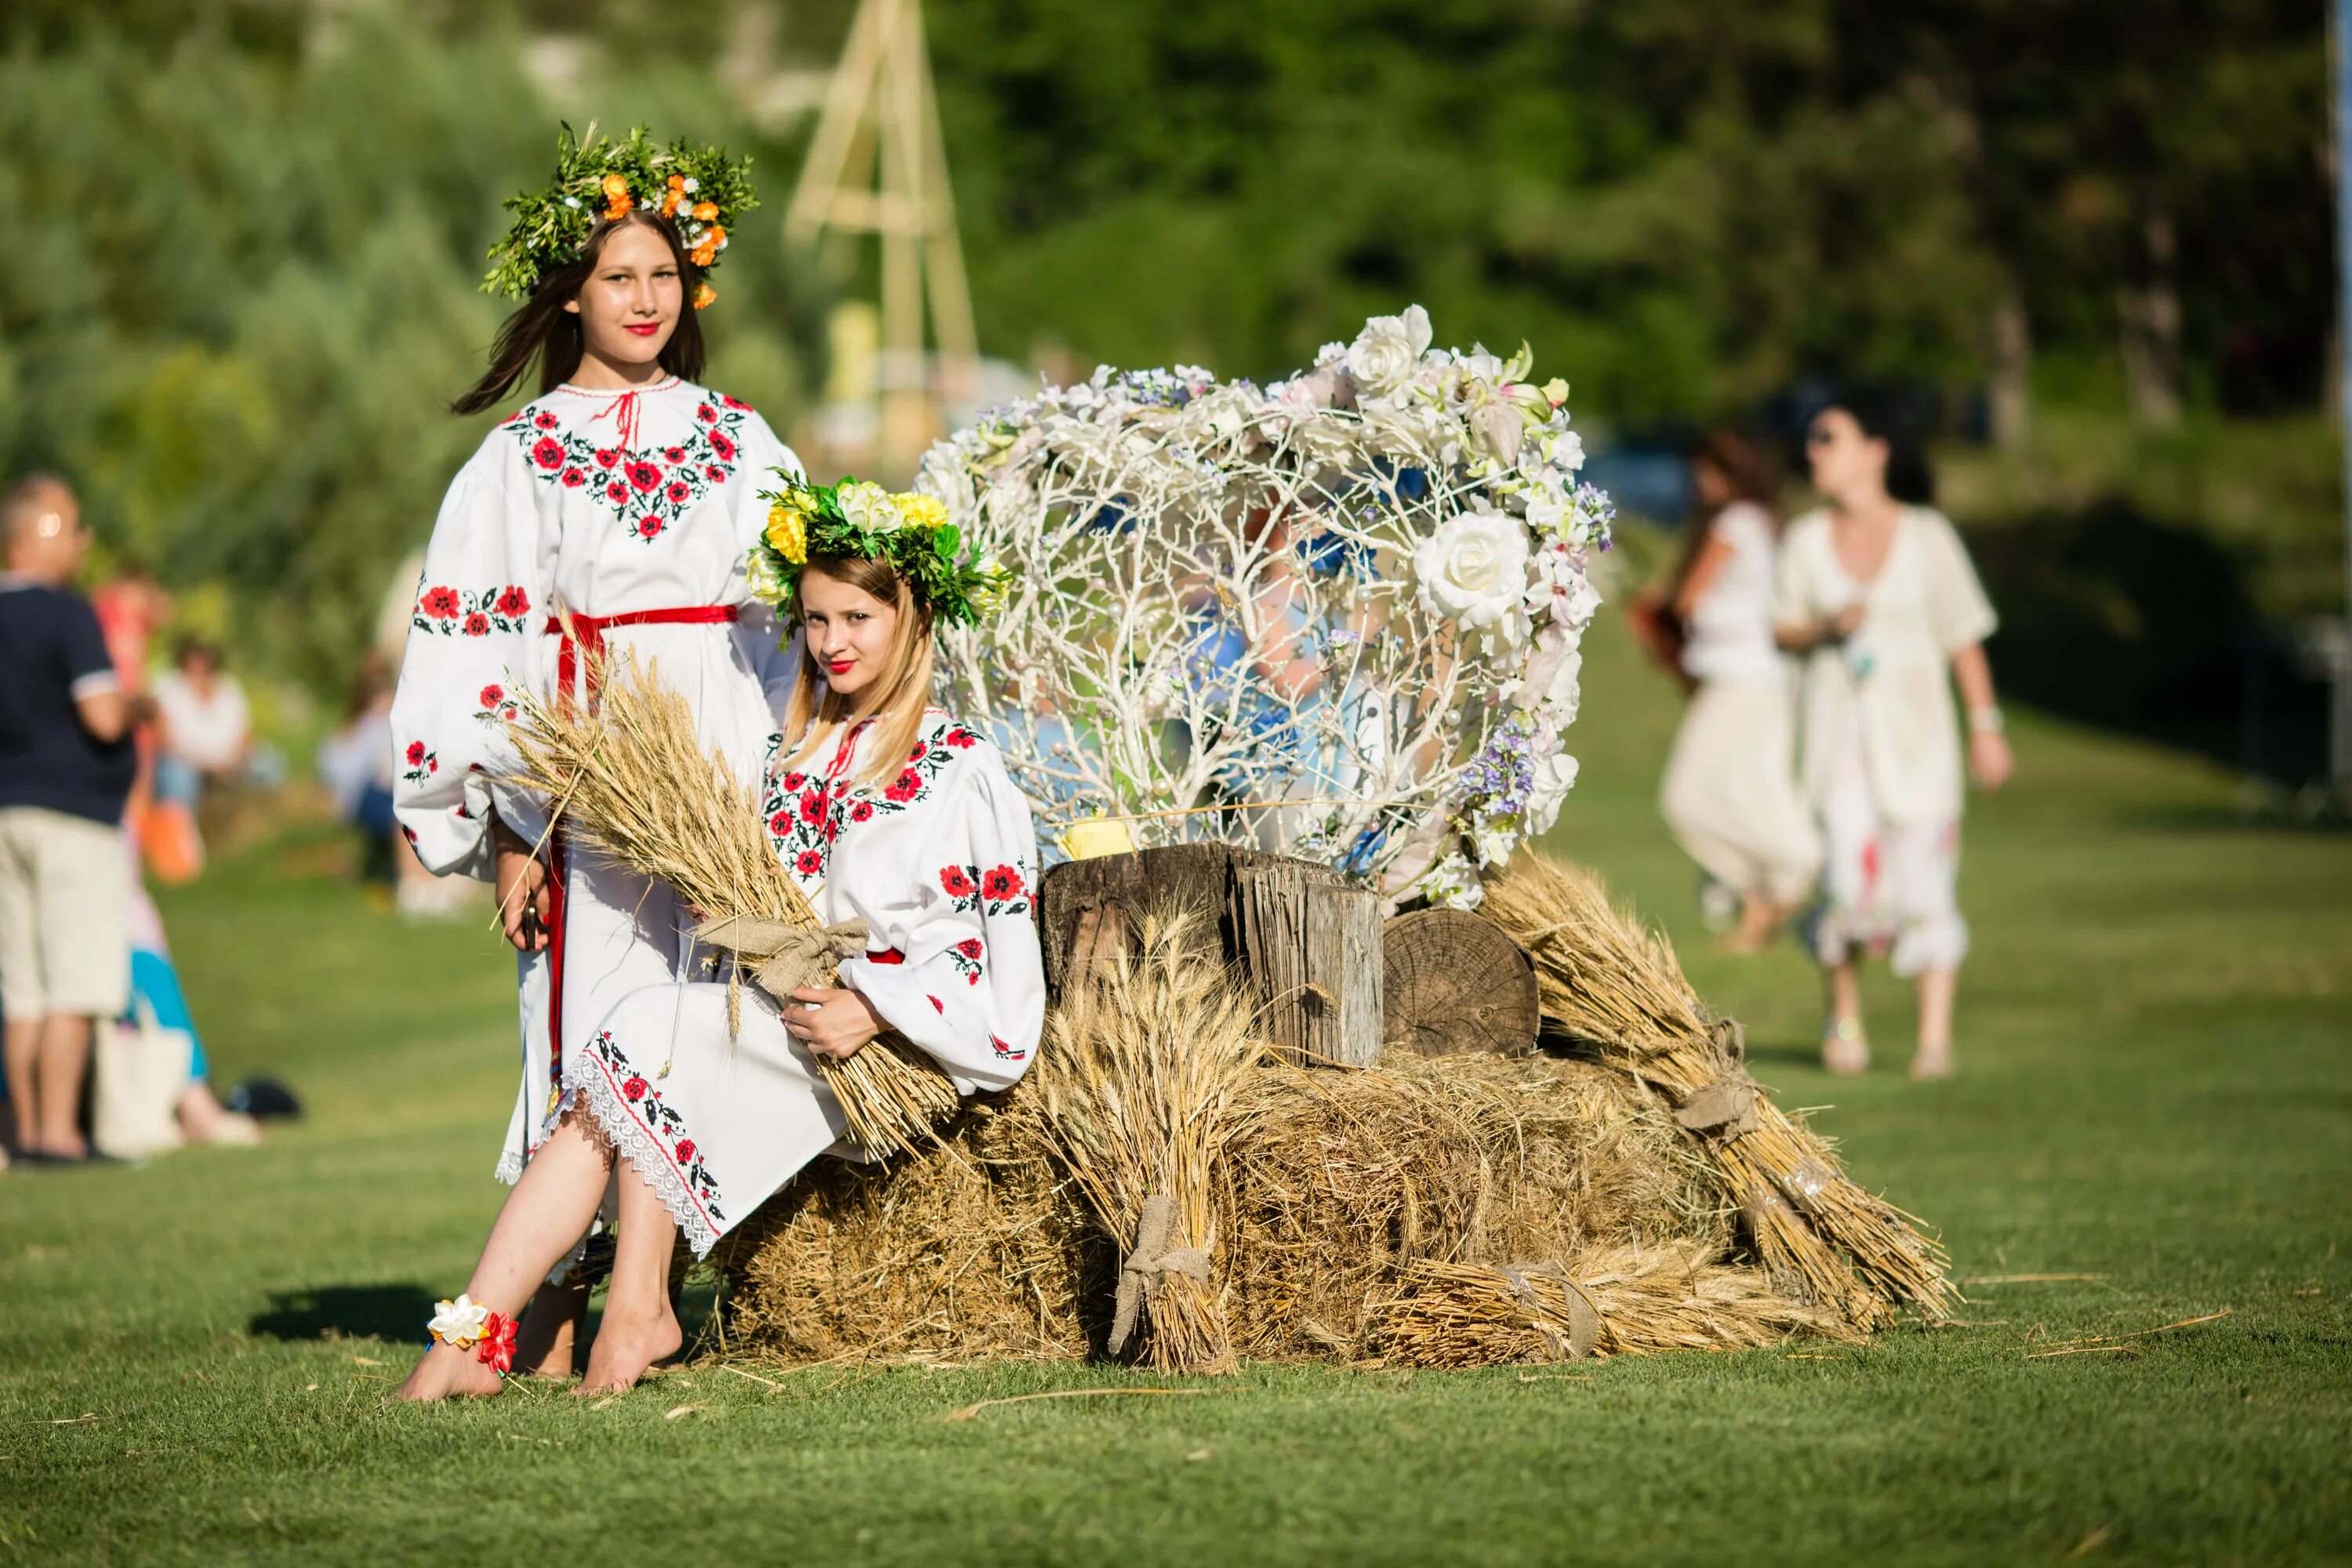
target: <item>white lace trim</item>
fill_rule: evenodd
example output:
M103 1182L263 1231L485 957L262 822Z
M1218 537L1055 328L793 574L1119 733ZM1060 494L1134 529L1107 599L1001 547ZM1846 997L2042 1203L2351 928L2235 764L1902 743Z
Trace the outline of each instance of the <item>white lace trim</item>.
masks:
M502 1152L494 1171L495 1180L512 1186L520 1181L524 1163L523 1157L509 1149Z
M576 1095L586 1106L618 1154L653 1188L698 1260L707 1255L719 1236L690 1194L684 1180L641 1122L629 1112L599 1063L576 1058L565 1067L562 1105L570 1105Z

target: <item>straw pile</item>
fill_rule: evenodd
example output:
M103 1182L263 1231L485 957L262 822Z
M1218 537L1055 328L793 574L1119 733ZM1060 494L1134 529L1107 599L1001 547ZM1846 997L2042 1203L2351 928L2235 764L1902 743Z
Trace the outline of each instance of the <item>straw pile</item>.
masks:
M1660 1094L1717 1166L1774 1288L1791 1299L1832 1309L1861 1329L1886 1326L1905 1300L1932 1318L1946 1316L1958 1299L1941 1248L1906 1215L1853 1184L1825 1141L1780 1110L1745 1073L1737 1026L1709 1017L1666 945L1614 904L1591 875L1531 852L1522 852L1505 876L1490 881L1482 909L1528 952L1538 973L1546 1021L1633 1081Z
M1170 1370L1216 1371L1249 1359L1452 1365L1774 1342L1792 1332L1852 1335L1841 1315L1780 1296L1759 1271L1725 1263L1733 1214L1717 1173L1660 1104L1633 1093L1622 1074L1588 1061L1399 1058L1369 1070L1298 1068L1255 1056L1219 969L1182 952L1180 927L1161 921L1063 1015L1029 1081L953 1123L939 1144L877 1170L822 1162L721 1245L731 1347L790 1360L1073 1358L1108 1351L1118 1289L1147 1266L1139 1361ZM1139 1247L1139 1195L1176 1198L1174 1231ZM1166 1263L1171 1250L1198 1250L1208 1280ZM1206 1042L1211 1066L1154 1062ZM1576 1333L1569 1298L1591 1308L1590 1331Z
M589 706L519 692L520 715L511 731L520 761L511 781L551 801L551 830L630 870L667 882L689 904L716 921L736 917L815 931L816 916L766 839L755 798L700 742L690 706L630 655L624 665L592 656L586 680L598 698ZM854 1142L880 1155L900 1152L929 1137L935 1123L959 1103L952 1084L926 1054L887 1036L845 1062L818 1063L845 1114ZM819 984L834 984L830 964L819 972Z

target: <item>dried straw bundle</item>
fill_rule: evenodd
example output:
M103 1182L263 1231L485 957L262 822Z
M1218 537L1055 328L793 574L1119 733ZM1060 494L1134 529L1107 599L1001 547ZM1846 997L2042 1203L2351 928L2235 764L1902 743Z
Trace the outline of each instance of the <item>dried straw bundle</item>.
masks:
M1068 1182L1054 1170L1043 1150L991 1107L977 1106L940 1130L938 1141L883 1165L821 1158L719 1244L712 1258L728 1282L725 1347L763 1352L795 1363L885 1359L938 1363L991 1359L1069 1361L1084 1359L1106 1321L1118 1260Z
M1760 1271L1720 1264L1706 1245L1685 1241L1657 1247L1627 1244L1596 1249L1568 1263L1500 1266L1419 1260L1406 1271L1404 1294L1381 1307L1371 1338L1384 1358L1423 1366L1485 1365L1679 1350L1728 1350L1773 1344L1799 1332L1854 1342L1863 1335L1832 1310L1793 1302L1775 1292Z
M1221 1194L1229 1309L1243 1353L1259 1360L1364 1353L1379 1310L1399 1291L1402 1271L1418 1262L1573 1257L1604 1242L1689 1238L1717 1251L1729 1240L1729 1215L1711 1164L1695 1152L1664 1110L1629 1095L1622 1077L1591 1062L1468 1056L1429 1058L1391 1052L1376 1069L1349 1072L1274 1066L1253 1075L1245 1094L1247 1127L1228 1149Z
M1047 1018L1045 1043L1015 1113L1024 1131L1068 1173L1100 1228L1125 1250L1109 1349L1117 1354L1138 1321L1148 1327L1145 1360L1169 1372L1225 1372L1237 1365L1224 1311L1212 1281L1211 1259L1218 1244L1213 1189L1218 1161L1244 1124L1243 1089L1265 1051L1253 1036L1254 1010L1219 964L1201 957L1190 930L1194 916L1178 911L1145 917L1133 952L1122 946L1101 970L1066 984L1062 1006Z
M714 917L744 916L814 930L817 918L765 838L755 799L722 762L704 750L690 706L630 654L625 663L592 657L587 679L599 698L588 707L521 691L512 733L520 762L509 781L543 795L551 804L551 826L617 865L671 885L688 903ZM901 1152L930 1136L935 1123L959 1105L952 1083L924 1053L887 1034L846 1061L817 1064L844 1110L852 1140L879 1156Z
M1753 1094L1753 1128L1700 1136L1748 1222L1761 1263L1782 1293L1834 1308L1864 1329L1892 1321L1895 1302L1909 1301L1932 1318L1946 1316L1958 1299L1942 1250L1910 1216L1860 1188L1846 1176L1830 1144L1748 1085L1728 1029L1710 1023L1666 944L1614 905L1592 875L1532 852L1522 852L1504 876L1490 880L1482 908L1528 950L1537 968L1546 1021L1597 1050L1600 1059L1658 1091L1679 1109L1718 1084Z

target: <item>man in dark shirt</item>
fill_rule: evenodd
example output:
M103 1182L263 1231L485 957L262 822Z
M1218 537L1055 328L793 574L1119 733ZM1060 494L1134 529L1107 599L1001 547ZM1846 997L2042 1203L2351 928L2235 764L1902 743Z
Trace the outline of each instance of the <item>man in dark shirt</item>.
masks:
M117 1016L127 1006L129 861L121 821L137 765L131 731L145 714L120 689L96 618L88 603L69 589L89 543L75 497L62 479L34 474L0 493L0 1008L5 1015L5 1065L17 1155L30 1162L76 1161L89 1153L76 1122L95 1020Z

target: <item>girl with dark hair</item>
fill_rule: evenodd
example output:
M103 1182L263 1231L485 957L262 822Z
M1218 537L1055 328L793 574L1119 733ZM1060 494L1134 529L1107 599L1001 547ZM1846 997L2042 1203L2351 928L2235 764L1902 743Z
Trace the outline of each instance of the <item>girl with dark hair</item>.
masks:
M564 1120L562 1074L619 997L677 979L690 952L689 922L668 887L567 854L542 801L504 781L516 763L508 731L520 689L585 701L593 654L635 655L693 702L705 744L753 779L773 729L766 687L792 679L772 613L752 600L744 562L766 518L760 475L800 465L748 405L698 384L703 354L697 311L714 296L706 279L739 216L755 205L740 163L714 149L596 138L582 145L564 133L553 185L509 203L518 220L497 251L488 287L525 296L499 334L488 374L454 405L463 414L491 406L538 361L540 395L496 426L451 486L428 543L392 714L395 814L427 869L494 880L506 934L520 956L522 1078L497 1174L516 1182ZM621 1386L677 1343L667 1295L606 1319L589 1364L589 1386ZM568 1373L585 1289L548 1296L520 1352L530 1370ZM668 1214L625 1182L618 1185L621 1263L640 1268L668 1230ZM445 1393L422 1368L410 1394Z
M1681 629L1677 662L1693 692L1662 780L1660 806L1672 833L1712 880L1738 898L1739 919L1725 943L1729 952L1755 952L1767 942L1812 887L1821 860L1818 836L1794 788L1793 693L1789 661L1773 642L1772 601L1778 521L1769 508L1769 474L1754 447L1728 431L1707 437L1690 461L1702 516L1689 525L1688 542L1669 592L1672 616Z
M1945 1077L1952 1070L1952 1016L1958 970L1969 940L1955 898L1964 781L1954 682L1967 708L1967 769L1985 790L2000 788L2013 767L1981 642L1998 624L1960 540L1948 519L1927 506L1927 467L1885 411L1859 398L1825 408L1812 419L1805 441L1813 483L1828 503L1788 525L1778 567L1775 616L1780 645L1803 657L1800 729L1802 792L1821 822L1824 848L1822 896L1811 926L1816 955L1828 973L1823 1060L1833 1072L1861 1072L1868 1063L1854 966L1863 951L1889 953L1895 973L1916 980L1919 1029L1913 1077Z
M994 747L974 729L930 703L934 625L976 617L997 575L963 559L941 502L855 483L812 490L788 470L758 558L761 586L797 626L775 702L782 725L765 772L761 812L772 848L833 938L847 945L834 984L793 987L784 999L709 980L642 983L601 1014L562 1068L560 1118L502 1209L463 1295L439 1304L430 1349L402 1390L411 1399L496 1392L512 1312L593 1216L609 1181L620 1191L619 1243L598 1357L614 1323L664 1325L658 1340L628 1327L631 1355L594 1360L582 1391L625 1386L678 1333L667 1297L669 1258L681 1234L698 1258L811 1162L830 1152L860 1158L842 1139L846 1121L817 1064L849 1059L886 1031L933 1058L963 1094L1008 1089L1024 1074L1041 1034L1046 991L1032 906L1036 866L1033 820Z

